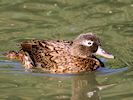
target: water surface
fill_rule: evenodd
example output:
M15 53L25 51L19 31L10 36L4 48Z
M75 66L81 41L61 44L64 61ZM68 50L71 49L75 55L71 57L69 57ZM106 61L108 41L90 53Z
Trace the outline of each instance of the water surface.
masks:
M92 73L87 73L76 75L59 75L44 73L36 73L25 71L21 64L15 61L10 61L6 59L0 54L0 99L3 100L89 100L133 100L133 67L133 27L133 0L15 0L0 0L0 53L2 53L11 50L17 50L19 49L18 45L21 41L29 39L60 39L71 40L81 33L92 32L96 33L101 40L103 48L110 52L116 56L116 60L108 60L105 62L106 68L100 69L96 72Z

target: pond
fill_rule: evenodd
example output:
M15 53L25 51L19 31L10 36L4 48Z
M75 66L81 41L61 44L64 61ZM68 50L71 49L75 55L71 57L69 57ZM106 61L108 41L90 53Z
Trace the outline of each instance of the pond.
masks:
M14 0L0 0L0 99L3 100L132 100L133 98L133 0ZM10 50L19 50L19 43L25 40L32 39L50 39L71 40L81 33L85 33L92 32L97 34L101 41L103 48L109 52L111 52L116 58L112 60L100 58L104 61L106 68L101 68L94 72L79 74L51 74L38 72L34 73L34 72L25 71L23 67L19 62L15 61L10 61L1 54Z

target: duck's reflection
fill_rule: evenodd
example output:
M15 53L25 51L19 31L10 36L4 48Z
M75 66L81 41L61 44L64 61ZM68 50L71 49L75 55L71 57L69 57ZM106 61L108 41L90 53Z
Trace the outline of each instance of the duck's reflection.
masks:
M100 100L99 90L97 80L96 82L95 74L93 73L88 73L86 74L73 77L72 88L72 95L71 100Z

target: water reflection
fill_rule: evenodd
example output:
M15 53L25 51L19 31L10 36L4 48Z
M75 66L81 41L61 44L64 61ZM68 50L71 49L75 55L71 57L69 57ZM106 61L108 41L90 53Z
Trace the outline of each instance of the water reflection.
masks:
M42 99L40 100L50 98L52 100L101 100L101 98L100 91L105 88L107 88L111 86L114 86L112 85L102 85L102 86L97 82L96 77L96 73L84 73L86 74L75 75L69 76L70 82L71 80L70 88L67 87L67 90L70 89L69 92L71 93L64 92L64 89L66 89L65 87L69 84L64 84L66 80L69 81L67 80L68 78L68 74L66 78L65 76L65 79L62 80L62 73L59 77L58 75L59 80L58 83L58 87L56 87L56 93L49 93L52 95L48 95L42 96L36 99ZM52 77L49 78L52 79ZM64 78L64 74L63 77ZM61 90L61 94L60 92ZM53 90L54 92L54 89Z
M93 72L92 74L92 72L85 74L73 77L72 84L72 96L71 100L99 100L103 99L102 96L101 92L105 90L108 90L110 88L115 88L115 86L116 86L120 87L119 86L123 79L123 78L119 76L123 76L123 73L121 72L124 72L128 70L127 68L112 69L106 68L102 68L97 71L99 72ZM105 76L107 76L109 77L110 75L112 78L108 79L107 77L105 79L107 78L108 80L113 81L111 83L109 82L102 83L102 84L97 81L96 79L97 79L99 75L102 75L104 79ZM118 78L122 78L122 80L121 79L118 83L118 80L116 82L111 80L114 80L112 79L113 77L115 75L115 77L118 79ZM115 74L117 74L116 76Z
M54 74L34 72L29 72L22 70L21 66L17 63L4 60L0 62L1 67L0 65L1 78L4 77L4 80L2 81L0 89L5 91L6 92L1 93L1 95L7 95L10 99L19 98L23 98L22 95L27 98L31 99L36 98L33 100L42 100L46 99L55 100L102 100L105 95L105 100L108 100L108 98L112 97L112 93L115 98L115 96L119 98L117 94L121 93L124 90L119 89L120 86L128 90L130 90L130 86L124 87L122 86L126 86L123 83L127 84L130 83L125 80L130 78L129 82L130 81L131 81L132 72L130 68L130 72L125 68L116 69L102 68L100 69L96 72L87 73L75 74ZM127 76L123 76L126 75L126 71L124 74L123 71L127 70L128 72ZM13 92L10 91L15 90L17 91L17 93ZM6 65L10 65L5 68L3 67ZM106 95L101 94L103 93L104 91ZM126 92L125 94L125 98L127 96ZM99 77L101 77L101 78L99 82ZM11 89L7 89L7 88L7 87ZM6 97L1 96L4 98ZM129 93L130 95L130 91L129 91Z
M99 90L98 86L98 82L96 81L96 77L94 73L87 73L89 74L77 76L73 78L72 85L72 96L71 100L99 100L100 98Z
M19 63L18 63L6 60L1 60L0 63L0 72L6 75L7 77L4 78L8 80L3 84L8 83L12 83L10 84L6 84L6 86L4 85L5 89L7 87L14 88L13 86L17 83L18 84L20 84L19 81L21 81L21 85L18 86L21 86L19 87L15 87L17 90L21 88L21 90L26 91L30 91L28 95L32 95L32 90L33 92L36 88L37 91L43 91L39 93L41 94L39 95L35 95L37 100L41 100L50 98L52 100L69 100L67 99L74 100L101 100L101 93L103 89L108 88L114 86L116 82L106 83L104 84L99 83L99 81L95 80L99 77L97 76L107 76L111 75L115 73L123 72L123 71L127 70L127 68L113 69L105 68L101 68L96 72L85 73L77 74L56 74L42 73L36 72L24 71L24 67L23 69ZM24 78L28 81L30 82L27 85L27 82L25 83ZM13 77L9 80L8 78L8 74L9 75ZM7 95L16 95L13 93L11 93ZM19 79L18 82L15 81L15 83L13 82L17 79ZM31 85L29 84L35 84L34 87ZM15 97L19 97L21 96L19 93L19 95ZM6 67L5 66L5 65L11 65ZM31 98L34 98L34 96L31 96ZM13 97L15 96L11 97L9 98L15 98ZM26 87L28 86L28 88L25 88L26 85ZM21 91L17 92L20 93L21 93ZM30 78L27 77L31 76L30 77ZM3 86L2 83L1 86ZM22 84L26 84L24 85L22 85ZM31 88L31 90L28 89ZM47 90L48 92L48 93L46 92ZM68 90L69 92L69 93L67 92ZM25 96L27 95L25 94L24 94ZM21 79L20 77L21 75Z

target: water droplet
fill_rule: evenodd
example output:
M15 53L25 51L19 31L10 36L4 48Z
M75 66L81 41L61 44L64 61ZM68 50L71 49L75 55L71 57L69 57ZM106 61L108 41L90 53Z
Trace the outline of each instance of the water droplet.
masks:
M12 26L16 25L12 23L13 24L9 24Z
M111 10L109 12L110 14L113 13Z
M27 8L26 4L25 6L24 4L23 8Z
M91 91L87 93L87 96L90 98L95 94L93 93L97 91Z
M48 17L52 12L53 11L48 11L47 14Z
M63 81L58 81L60 83Z
M57 7L57 4L55 2L54 6Z
M118 29L121 29L121 27L118 27Z
M133 4L129 5L132 7L133 7Z

